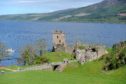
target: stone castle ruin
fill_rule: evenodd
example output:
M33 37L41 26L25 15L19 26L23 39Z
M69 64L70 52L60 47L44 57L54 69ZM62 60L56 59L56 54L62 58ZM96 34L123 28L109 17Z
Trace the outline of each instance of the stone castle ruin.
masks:
M76 44L72 47L67 46L65 40L65 33L61 32L63 31L59 31L55 30L57 31L53 32L53 51L56 52L65 52L73 54L75 59L82 64L88 61L91 61L99 58L105 54L107 54L107 52L105 48L105 46L97 45L84 45L82 49L82 44L76 43L78 44Z
M105 54L107 54L107 50L106 50L105 46L99 45L85 45L83 49L77 48L79 47L76 48L74 53L75 55L76 60L80 63L82 64L88 61L90 61L95 60L99 58ZM79 45L78 44L78 46L79 46Z
M53 32L53 51L58 52L65 52L66 48L65 36L64 32L56 30L56 31Z

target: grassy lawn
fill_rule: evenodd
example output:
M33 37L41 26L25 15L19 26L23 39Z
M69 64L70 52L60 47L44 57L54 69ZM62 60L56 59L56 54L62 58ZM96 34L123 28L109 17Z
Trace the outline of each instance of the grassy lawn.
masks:
M123 67L116 70L106 72L102 71L102 62L100 61L92 61L94 62L89 62L83 65L80 65L76 63L70 64L68 66L65 70L64 72L55 72L39 71L33 71L21 72L13 73L1 74L0 77L0 84L126 84L126 66Z
M50 53L45 53L44 56L45 57L50 60L48 61L51 62L57 62L64 61L65 58L70 59L72 58L71 54L66 53L62 52L48 52Z

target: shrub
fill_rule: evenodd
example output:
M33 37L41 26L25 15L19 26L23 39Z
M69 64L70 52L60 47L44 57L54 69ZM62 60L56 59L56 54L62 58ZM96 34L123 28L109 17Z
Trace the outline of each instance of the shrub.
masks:
M108 52L110 53L106 55L105 58L105 63L103 69L105 70L109 70L116 69L124 65L126 65L126 41L122 42L121 42L117 44L113 45L112 51L110 52Z
M34 64L39 64L48 63L49 61L46 57L38 56L37 56L34 61Z

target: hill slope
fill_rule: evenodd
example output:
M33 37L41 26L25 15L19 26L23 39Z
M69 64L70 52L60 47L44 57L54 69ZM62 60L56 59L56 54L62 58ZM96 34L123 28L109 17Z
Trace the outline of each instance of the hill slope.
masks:
M126 0L105 0L101 2L90 6L80 8L64 10L54 12L50 13L40 14L33 14L17 15L10 15L0 16L0 19L4 19L21 20L25 20L46 21L68 21L83 22L87 21L104 22L119 22L126 23Z
M63 72L55 72L39 71L32 71L22 72L14 73L4 74L0 74L0 84L125 84L126 82L125 77L126 79L126 67L123 67L117 70L107 72L103 72L101 68L102 68L102 61L93 61L95 62L90 62L85 64L82 66L81 66L77 64L72 64L68 65L68 68Z

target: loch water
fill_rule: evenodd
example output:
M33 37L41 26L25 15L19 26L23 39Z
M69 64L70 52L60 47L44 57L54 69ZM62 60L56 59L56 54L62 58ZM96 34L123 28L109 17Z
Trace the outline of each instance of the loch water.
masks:
M126 40L126 24L119 24L101 23L73 23L67 22L69 23L61 22L42 22L18 21L7 21L3 20L5 21L0 21L0 42L3 42L9 48L11 48L15 50L15 53L14 53L10 56L9 57L10 60L4 60L0 62L0 66L14 65L18 64L17 63L16 57L17 59L20 55L20 49L24 46L28 44L34 43L36 40L41 39L45 39L48 45L48 49L51 49L52 47L52 35L53 31L58 30L62 30L65 34L67 43L70 45L76 42L76 41L80 41L84 43L102 44L108 46L106 47L111 47L113 44Z

